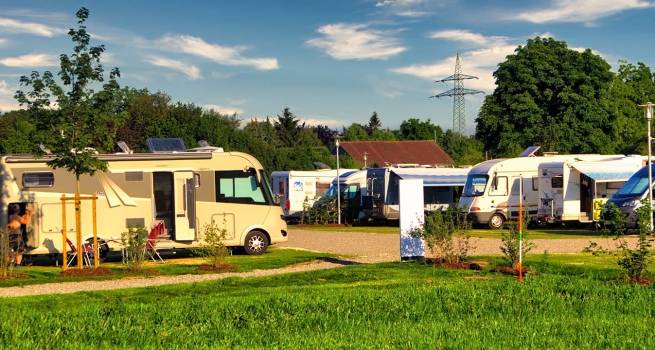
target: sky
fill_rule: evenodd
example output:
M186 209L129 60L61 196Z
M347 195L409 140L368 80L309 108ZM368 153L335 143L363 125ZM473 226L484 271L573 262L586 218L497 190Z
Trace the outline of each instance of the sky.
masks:
M333 127L366 122L374 110L378 112L384 127L396 128L407 118L429 119L447 129L452 127L452 99L430 99L431 95L450 89L452 85L433 81L453 74L455 55L460 54L464 73L480 78L465 81L465 87L491 93L494 88L493 72L498 64L530 37L547 36L566 41L570 47L579 50L590 48L615 67L621 59L655 66L655 46L651 44L655 0L574 0L526 1L426 0L337 0L143 1L58 1L0 0L0 111L19 107L13 97L20 77L33 71L58 70L58 54L71 52L67 29L75 25L74 13L81 5L91 9L87 26L94 44L104 44L107 50L103 58L105 68L120 67L121 85L166 92L176 101L190 102L225 113L235 113L244 120L278 115L286 106L309 124L326 124ZM484 97L479 93L466 98L467 132L474 133L474 121Z

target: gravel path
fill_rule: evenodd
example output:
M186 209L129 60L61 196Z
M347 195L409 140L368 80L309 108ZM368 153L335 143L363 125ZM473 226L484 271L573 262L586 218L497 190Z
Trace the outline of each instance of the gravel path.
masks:
M270 276L298 272L303 272L336 268L345 266L354 263L349 261L341 261L336 259L333 261L317 261L299 264L279 269L257 270L246 272L237 272L213 274L199 274L194 275L190 274L173 276L161 276L146 278L141 277L131 278L125 278L117 280L93 281L67 282L41 284L24 286L0 288L0 297L8 297L29 296L51 294L67 294L81 292L109 290L116 289L137 288L185 283L192 283L217 280L232 277L243 277L241 278Z
M385 234L354 232L332 232L301 230L291 229L289 236L289 240L281 246L333 253L339 255L356 256L358 261L367 262L394 261L399 260L399 235L386 233ZM546 251L550 253L580 253L589 243L590 239L576 238L578 239L539 239L531 240L535 245L531 252L533 254L540 254ZM473 237L470 241L474 247L470 255L492 255L501 254L500 247L501 239L487 238L479 238ZM599 238L594 240L605 249L611 249L615 248L615 242L610 238Z

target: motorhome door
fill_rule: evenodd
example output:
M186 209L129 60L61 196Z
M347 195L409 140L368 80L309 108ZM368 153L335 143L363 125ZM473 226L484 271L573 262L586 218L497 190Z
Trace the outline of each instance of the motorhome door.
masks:
M194 173L190 171L179 171L174 173L175 203L175 241L192 241L196 239L196 203Z

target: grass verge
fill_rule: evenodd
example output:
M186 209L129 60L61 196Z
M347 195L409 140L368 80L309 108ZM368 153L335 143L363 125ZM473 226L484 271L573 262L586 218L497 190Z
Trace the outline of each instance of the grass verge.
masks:
M538 256L531 263L538 272L529 276L524 284L518 284L514 278L489 272L435 269L419 263L394 263L352 266L336 269L249 279L232 278L214 282L58 296L28 297L0 300L0 346L16 348L79 348L84 347L111 348L185 348L189 347L238 348L631 348L655 348L655 338L651 336L655 324L654 287L626 284L618 279L618 272L598 265L592 273L580 274L579 268L565 262L571 257Z

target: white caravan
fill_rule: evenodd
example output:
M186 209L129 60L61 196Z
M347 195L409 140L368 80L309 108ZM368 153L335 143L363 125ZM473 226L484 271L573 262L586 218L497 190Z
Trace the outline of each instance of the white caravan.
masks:
M537 217L538 221L550 223L559 222L571 222L590 223L599 221L602 208L607 200L613 196L633 174L643 167L645 161L643 157L638 155L631 156L607 156L603 159L588 160L583 158L579 158L542 163L539 167L539 207Z
M470 168L435 168L414 167L410 168L374 168L368 169L367 178L367 190L362 202L364 217L376 220L399 220L399 179L422 179L424 186L424 206L426 211L431 211L443 209L457 202L467 178Z
M230 246L244 246L249 254L262 254L269 244L287 241L287 225L281 218L282 211L273 201L263 168L257 159L247 154L238 152L224 152L217 147L209 151L186 151L183 145L180 151L156 151L148 153L97 154L97 158L107 162L107 170L91 176L84 175L79 178L79 191L84 196L97 195L97 225L101 251L121 251L120 236L128 227L139 226L148 229L163 223L166 229L157 238L157 247L163 249L180 249L197 247L202 241L204 225L214 222L226 230L225 245ZM24 216L28 210L33 214L30 221L22 225L21 229L27 248L26 254L61 254L63 238L61 195L72 196L76 189L75 176L65 169L52 169L46 164L53 156L36 157L29 155L8 155L0 157L0 177L2 189L0 197L0 225L5 228L11 211ZM92 233L92 204L85 200L82 204L81 228L85 242ZM72 201L65 205L68 237L74 237L74 210Z
M469 212L470 219L476 224L485 224L492 228L502 228L507 220L518 218L520 179L523 178L523 201L524 211L529 219L535 218L538 212L539 196L539 189L538 168L540 164L547 162L556 162L583 157L589 159L608 157L613 156L589 155L559 155L529 156L530 152L525 151L526 156L507 159L503 158L490 160L479 163L470 170L463 193L460 199L460 205Z
M325 194L334 180L337 176L337 170L327 169L326 170L306 171L276 171L272 173L271 178L272 189L277 198L286 218L291 219L297 218L302 213L304 205L312 206L316 200ZM352 171L352 169L340 169L339 174Z

